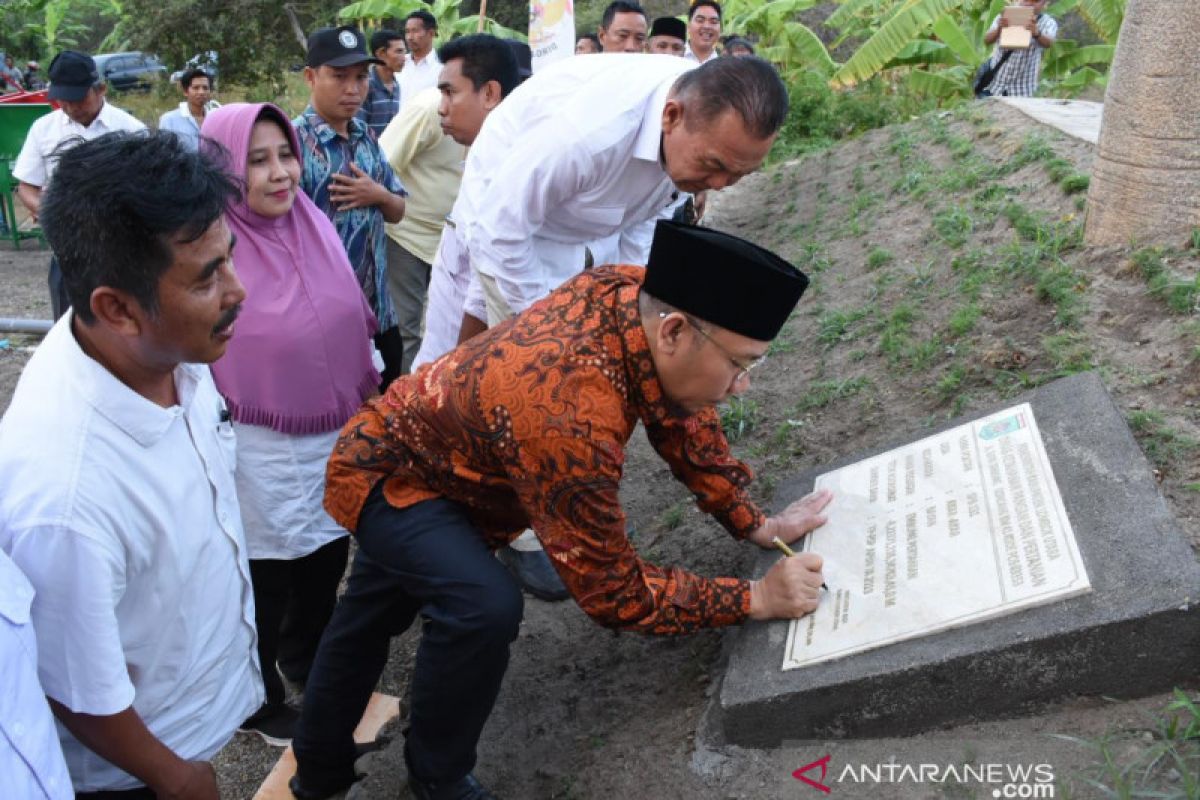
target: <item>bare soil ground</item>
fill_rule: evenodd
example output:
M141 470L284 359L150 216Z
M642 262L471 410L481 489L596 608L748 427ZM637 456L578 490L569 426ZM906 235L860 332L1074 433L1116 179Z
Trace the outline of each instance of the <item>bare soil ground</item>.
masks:
M1083 248L1079 232L1093 150L998 104L976 105L875 132L799 161L774 166L714 198L708 224L748 237L793 259L814 281L742 405L727 411L730 428L741 428L734 449L757 469L760 498L769 506L777 481L806 467L893 440L1073 371L1098 369L1156 468L1164 495L1195 547L1200 549L1200 434L1196 279L1200 255L1184 241L1171 251ZM847 765L1049 764L1056 797L1120 797L1121 783L1184 798L1200 757L1194 749L1177 749L1187 760L1153 759L1169 742L1159 721L1171 695L1137 699L1073 698L1033 715L953 727L906 738L839 741L798 740L771 751L697 748L694 732L721 673L721 632L667 640L611 633L591 624L575 606L527 599L525 619L499 702L484 734L476 774L504 798L801 798L821 795L791 773L829 753L833 796L873 798L992 797L999 786L932 781L856 782L842 771ZM706 574L745 574L752 554L698 512L639 434L634 440L622 496L640 552ZM45 253L0 249L0 316L45 316ZM279 752L240 736L217 759L225 797L249 798ZM365 762L370 773L356 791L358 798L405 798L400 736ZM404 697L411 672L415 634L396 639L381 690ZM5 403L25 358L24 340L10 337L17 349L0 350L0 387Z

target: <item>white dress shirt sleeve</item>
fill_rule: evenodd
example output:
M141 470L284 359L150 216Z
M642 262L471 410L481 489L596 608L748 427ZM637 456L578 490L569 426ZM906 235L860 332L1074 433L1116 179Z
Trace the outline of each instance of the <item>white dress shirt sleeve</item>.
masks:
M48 180L48 172L44 155L44 141L47 137L52 115L47 115L35 121L28 132L13 169L12 174L18 181L38 187L44 187Z
M631 226L621 232L619 244L619 263L643 266L647 263L656 224L658 219L670 219L673 207L671 207L657 217Z
M494 171L487 189L475 202L479 214L466 232L472 270L493 276L510 309L518 313L546 294L545 278L538 269L533 239L545 222L547 213L584 190L588 176L601 170L588 150L574 142L566 130L556 140L547 142L546 138L529 133L522 144L511 151L500 168Z
M488 317L485 296L477 273L472 270L464 302L463 312L486 323Z
M135 690L128 674L115 612L125 590L125 566L123 558L84 534L66 528L46 526L15 537L11 557L38 590L31 610L39 654L39 676L45 693L74 712L103 716L117 714L133 705Z

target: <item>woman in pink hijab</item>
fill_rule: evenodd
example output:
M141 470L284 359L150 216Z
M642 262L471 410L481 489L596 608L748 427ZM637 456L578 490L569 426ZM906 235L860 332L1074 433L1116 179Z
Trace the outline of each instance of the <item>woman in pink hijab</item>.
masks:
M237 437L237 486L250 561L266 704L241 726L280 747L289 743L299 713L285 703L286 692L279 673L303 685L322 632L332 612L348 552L348 535L323 509L325 465L341 427L379 384L370 342L376 326L333 225L298 188L302 156L295 133L283 112L273 105L239 103L216 109L205 118L200 135L228 150L230 172L245 183L242 199L227 209L227 222L236 239L232 260L248 294L228 351L212 368L219 391L225 396Z

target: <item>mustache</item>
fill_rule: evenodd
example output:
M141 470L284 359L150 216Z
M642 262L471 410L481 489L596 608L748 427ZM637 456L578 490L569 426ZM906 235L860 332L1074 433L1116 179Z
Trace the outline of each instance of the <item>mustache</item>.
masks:
M240 314L242 310L242 304L239 304L232 307L222 315L213 329L213 335L218 334L231 326Z

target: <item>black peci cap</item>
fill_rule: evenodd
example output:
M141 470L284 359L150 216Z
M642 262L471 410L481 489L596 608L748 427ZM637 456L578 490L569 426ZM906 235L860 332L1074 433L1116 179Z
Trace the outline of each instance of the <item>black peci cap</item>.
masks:
M654 19L649 34L650 37L661 36L669 36L686 41L687 31L686 23L675 17L664 16Z
M94 59L88 55L74 50L65 50L58 54L52 61L47 72L50 82L48 97L53 100L64 100L70 102L79 102L96 83L100 80Z
M697 318L758 341L772 341L787 320L809 283L805 275L780 257L748 241L715 230L660 220L656 226L642 289L653 297Z
M309 35L306 65L310 67L317 67L325 65L333 67L342 67L365 63L382 64L383 62L368 53L365 36L354 26L340 26L335 28L321 28Z
M530 46L527 43L516 40L506 39L505 42L511 49L516 60L517 68L518 85L532 75L532 55Z

